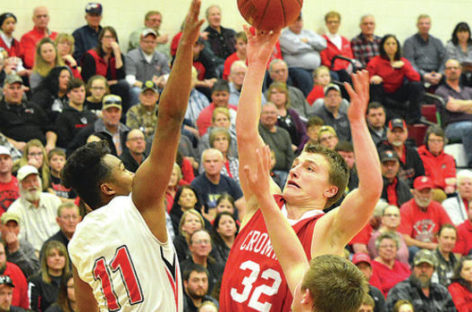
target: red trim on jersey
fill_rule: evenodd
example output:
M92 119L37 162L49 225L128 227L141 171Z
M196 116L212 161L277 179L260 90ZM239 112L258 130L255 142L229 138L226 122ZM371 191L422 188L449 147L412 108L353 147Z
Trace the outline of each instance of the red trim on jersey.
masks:
M178 302L179 302L178 293L178 271L176 268L175 277L176 275L176 279L174 282L171 272L170 273L167 267L166 268L166 273L172 288L174 295L175 302L176 306L176 311L180 310L179 309Z

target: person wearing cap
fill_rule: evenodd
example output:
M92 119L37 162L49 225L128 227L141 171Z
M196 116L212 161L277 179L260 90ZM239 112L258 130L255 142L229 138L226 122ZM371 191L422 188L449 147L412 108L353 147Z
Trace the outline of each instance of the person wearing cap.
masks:
M381 283L373 276L372 263L370 256L366 253L356 253L352 258L352 262L363 274L369 283L368 288L369 286L369 296L374 300L375 304L373 312L385 312L385 297L379 289L378 286Z
M44 6L39 6L34 8L32 18L34 25L33 29L22 36L20 40L20 44L23 50L23 58L24 66L29 69L33 67L35 58L36 48L37 43L44 37L48 37L53 40L57 37L57 32L51 31L48 26L50 19L48 8Z
M23 309L23 308L15 306L12 305L13 294L15 285L14 284L11 278L7 275L0 275L0 311L11 312L22 312L27 311Z
M157 115L158 109L157 102L159 99L159 91L157 85L151 80L147 80L142 85L138 104L131 107L126 114L126 125L131 129L140 129L144 134L147 140L151 137L157 126Z
M120 158L123 162L125 168L131 172L136 172L139 166L144 161L147 156L145 152L146 150L146 142L145 137L143 133L140 129L133 129L128 132L126 144L127 149L125 149Z
M33 139L39 139L45 146L48 151L55 147L57 138L56 130L43 109L35 103L27 101L23 98L24 94L23 81L21 77L15 74L10 74L5 79L3 89L4 97L0 101L0 130L7 138L10 143L19 150L23 150L27 142Z
M13 162L10 151L5 147L0 145L0 210L2 213L7 211L9 207L19 196L19 190L18 181L16 177L12 174Z
M103 8L101 4L97 2L89 2L85 8L85 19L87 24L75 30L72 34L75 40L73 57L78 61L81 62L83 54L88 50L97 46L98 42L98 36L102 29L100 23L102 19L102 14Z
M387 131L387 140L380 143L378 146L379 151L388 150L386 149L394 150L398 155L400 163L400 167L399 176L407 182L411 188L413 185L413 181L416 177L425 175L425 171L423 163L415 147L407 144L408 135L408 131L406 123L402 118L395 118L389 121Z
M408 185L398 174L400 169L400 162L398 156L395 151L391 150L385 150L380 153L381 169L383 180L383 188L381 197L385 200L390 204L398 207L412 198L412 194Z
M369 131L373 140L375 145L378 146L379 143L388 140L386 135L387 131L386 120L386 116L385 109L381 103L377 102L371 102L368 106L367 111L366 118L368 125Z
M431 278L434 272L436 264L435 258L432 252L426 249L422 249L414 256L412 273L408 279L399 283L392 288L388 294L386 302L387 311L392 311L396 302L401 299L410 301L414 307L414 311L441 312L455 312L456 309L451 296L446 287L431 281Z
M340 87L335 84L328 84L324 89L324 105L316 108L313 113L323 119L326 125L332 126L335 130L337 134L339 139L345 141L350 141L351 137L350 124L346 113L339 109L342 101L342 97Z
M59 228L55 220L58 208L61 203L60 199L55 195L41 191L41 182L37 169L30 165L25 165L18 170L17 176L19 183L20 197L9 207L8 212L16 213L20 218L20 232L22 237L32 244L36 251L39 251L44 241L56 232Z
M414 198L405 203L400 208L402 222L397 230L402 233L410 251L410 260L420 248L432 250L437 247L437 234L440 228L445 224L452 224L451 220L444 209L441 204L432 200L433 193L432 192L433 184L431 178L424 176L415 178L412 192Z
M128 52L126 56L126 69L126 79L131 87L131 97L130 104L133 105L138 103L138 97L144 82L150 80L154 82L162 89L165 85L165 76L169 74L170 70L168 63L169 63L167 56L160 52L156 51L157 41L158 35L152 28L145 28L141 34L139 42L139 47Z
M34 248L26 239L19 237L20 231L20 216L13 212L6 212L0 217L1 225L0 223L1 240L4 245L7 258L9 262L16 264L27 278L37 273L40 267L38 257Z
M151 10L146 13L144 17L144 26L137 29L130 34L128 44L128 52L139 47L140 37L144 29L148 28L152 29L156 32L157 36L157 45L156 50L164 54L168 57L170 56L168 43L169 39L169 35L162 33L159 31L163 18L161 12L155 10Z
M96 115L90 111L84 108L84 104L86 95L84 82L80 79L74 78L68 82L67 89L68 104L59 115L56 120L56 127L58 135L58 140L57 144L59 147L66 148L71 141L76 137L80 130L90 124L93 124L97 119Z

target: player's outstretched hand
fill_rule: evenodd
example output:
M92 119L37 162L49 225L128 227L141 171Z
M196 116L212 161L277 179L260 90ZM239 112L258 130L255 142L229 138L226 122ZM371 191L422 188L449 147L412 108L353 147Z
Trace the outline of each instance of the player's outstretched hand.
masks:
M197 40L200 34L200 28L204 21L204 19L199 20L199 16L201 4L201 0L193 0L189 9L188 13L186 17L182 36L182 40L189 43L193 45Z
M270 57L273 52L275 45L280 35L280 29L278 30L265 31L256 29L255 34L252 33L247 25L244 25L243 28L246 33L248 41L247 50L248 63L256 61L261 61L267 63Z
M345 82L344 85L350 97L351 102L348 111L348 116L351 123L356 121L360 121L365 120L365 116L367 108L369 101L369 73L365 70L363 70L351 75L352 80L354 88L349 84Z
M270 170L271 166L270 155L270 148L266 145L261 148L256 149L256 155L257 163L256 168L250 168L247 164L244 168L244 173L246 176L248 186L259 200L271 194L270 189Z

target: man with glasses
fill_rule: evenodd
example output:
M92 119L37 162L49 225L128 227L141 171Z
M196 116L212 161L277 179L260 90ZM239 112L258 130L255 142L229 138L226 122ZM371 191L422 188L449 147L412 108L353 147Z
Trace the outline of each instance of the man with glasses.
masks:
M169 39L169 35L161 33L159 30L162 23L163 19L161 12L152 10L145 14L144 22L144 26L139 28L131 33L129 38L129 42L128 51L135 49L139 47L140 36L145 29L150 29L154 30L157 35L156 42L157 40L157 45L156 49L162 53L166 54L166 57L169 57L169 47L165 44L167 44Z
M74 58L80 62L84 53L89 50L97 46L98 42L98 36L103 26L99 26L102 19L102 14L103 8L101 4L96 2L91 2L86 5L85 10L85 19L87 24L75 30L72 34L75 40Z
M133 173L136 172L139 166L145 159L147 155L145 153L146 148L146 144L145 137L143 133L140 129L134 129L128 132L126 144L127 148L120 157L126 169Z

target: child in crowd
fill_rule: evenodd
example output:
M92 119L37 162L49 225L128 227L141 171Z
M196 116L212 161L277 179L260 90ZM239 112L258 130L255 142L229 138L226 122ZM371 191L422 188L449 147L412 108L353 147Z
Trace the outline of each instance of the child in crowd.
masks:
M318 135L319 131L324 124L324 120L318 116L313 116L311 117L310 117L306 125L306 135L304 139L298 148L296 152L297 155L300 154L306 144L319 144L319 137Z
M324 89L331 81L330 73L329 69L325 66L321 66L314 70L313 75L314 84L313 88L307 97L307 101L311 106L317 99L325 97L324 96Z
M63 185L61 177L61 172L66 162L66 156L65 152L61 149L56 148L52 150L48 153L48 158L50 169L50 184L48 190L49 192L54 194L60 198L62 202L68 201L72 201L76 196L75 192L71 188L67 188Z

